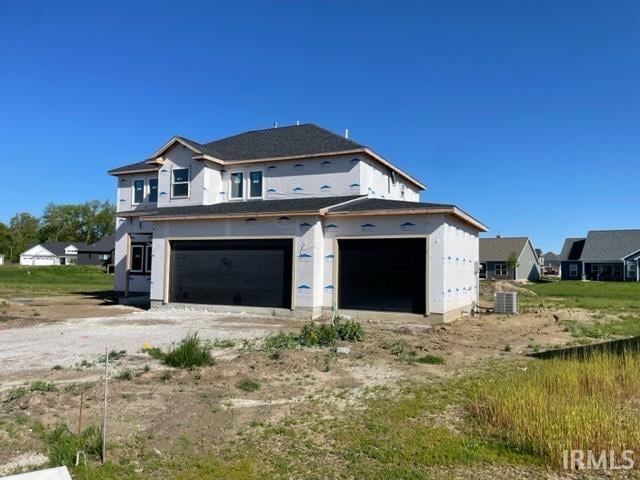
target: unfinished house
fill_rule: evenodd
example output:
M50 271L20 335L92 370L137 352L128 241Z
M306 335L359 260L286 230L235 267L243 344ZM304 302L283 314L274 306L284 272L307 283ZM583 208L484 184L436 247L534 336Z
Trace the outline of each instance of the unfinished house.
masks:
M359 316L362 312L427 317L436 321L451 320L469 311L478 298L478 234L487 227L457 206L420 202L419 195L425 185L364 145L311 124L245 132L205 144L175 136L145 160L109 171L117 178L117 226L115 256L115 290L125 296L147 294L153 308L169 304L207 305L210 310L258 312L312 318L331 315L333 311Z

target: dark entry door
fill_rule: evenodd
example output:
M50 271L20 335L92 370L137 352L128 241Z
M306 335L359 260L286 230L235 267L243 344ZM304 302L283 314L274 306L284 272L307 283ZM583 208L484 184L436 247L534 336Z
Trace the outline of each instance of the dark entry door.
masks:
M426 248L425 239L350 239L338 241L339 253L339 287L338 298L339 308L364 310L405 312L424 314L426 291L425 268Z
M225 240L171 241L170 281L170 302L178 302L227 305L258 306L280 308L291 308L292 241L288 239L275 239L273 240Z

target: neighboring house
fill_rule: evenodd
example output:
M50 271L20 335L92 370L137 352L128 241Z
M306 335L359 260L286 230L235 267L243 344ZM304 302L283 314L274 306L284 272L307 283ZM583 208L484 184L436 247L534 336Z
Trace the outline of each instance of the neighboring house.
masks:
M586 238L567 238L564 242L560 255L561 265L561 280L582 280L583 268L582 263L580 260L585 243Z
M101 265L108 268L113 265L113 256L115 248L115 234L113 234L105 237L91 245L85 245L78 250L78 264L83 265Z
M50 241L30 246L27 250L20 255L20 264L24 265L43 266L76 264L78 260L78 249L86 246L81 242L70 242Z
M526 237L497 237L493 238L481 238L479 241L480 263L481 278L494 279L501 279L524 280L537 281L540 277L540 268L538 256L530 240ZM517 268L511 268L508 264L509 258L513 256L517 258Z
M561 256L562 260L562 280L569 280L630 281L640 281L640 229L631 229L629 230L607 230L589 231L586 238L572 238L566 239Z
M548 252L541 255L540 260L541 267L544 274L549 275L560 275L561 269L561 263L560 256L552 252Z
M168 304L205 304L222 311L251 311L251 307L269 307L253 311L283 314L288 310L301 317L329 316L334 308L341 312L367 311L400 312L431 316L433 320L451 320L470 310L477 298L478 233L487 227L456 206L419 202L419 193L426 186L367 147L316 126L309 124L252 131L202 144L178 136L171 139L146 160L109 171L117 178L117 218L114 289L124 294L139 293L149 294L152 307Z
M0 265L3 265L5 260L5 256L2 254L0 254Z

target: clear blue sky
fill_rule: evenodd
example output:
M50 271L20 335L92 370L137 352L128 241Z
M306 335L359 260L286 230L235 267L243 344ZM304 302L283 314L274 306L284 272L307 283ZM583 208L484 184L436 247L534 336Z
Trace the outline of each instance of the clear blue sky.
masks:
M245 2L46 2L7 0L0 2L0 145L3 179L0 195L0 221L21 210L39 214L46 204L115 198L115 180L105 173L109 168L142 160L175 133L203 142L249 129L311 121L341 133L348 126L353 139L366 144L429 185L422 200L455 203L490 226L492 234L531 236L536 247L558 251L564 236L580 236L590 229L640 227L638 192L640 168L640 4L637 0L595 1L531 1L321 2L267 1Z

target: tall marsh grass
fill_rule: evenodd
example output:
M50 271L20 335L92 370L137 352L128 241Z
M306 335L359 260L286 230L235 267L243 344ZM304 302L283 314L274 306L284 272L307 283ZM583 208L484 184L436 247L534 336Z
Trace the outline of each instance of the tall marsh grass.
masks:
M513 367L506 374L491 376L476 386L471 402L471 411L482 426L488 427L490 433L523 452L538 455L555 465L562 465L563 450L614 450L619 458L623 450L640 451L640 354L635 351L620 355L605 353L597 353L585 360L569 359L558 359L532 362L525 366Z

